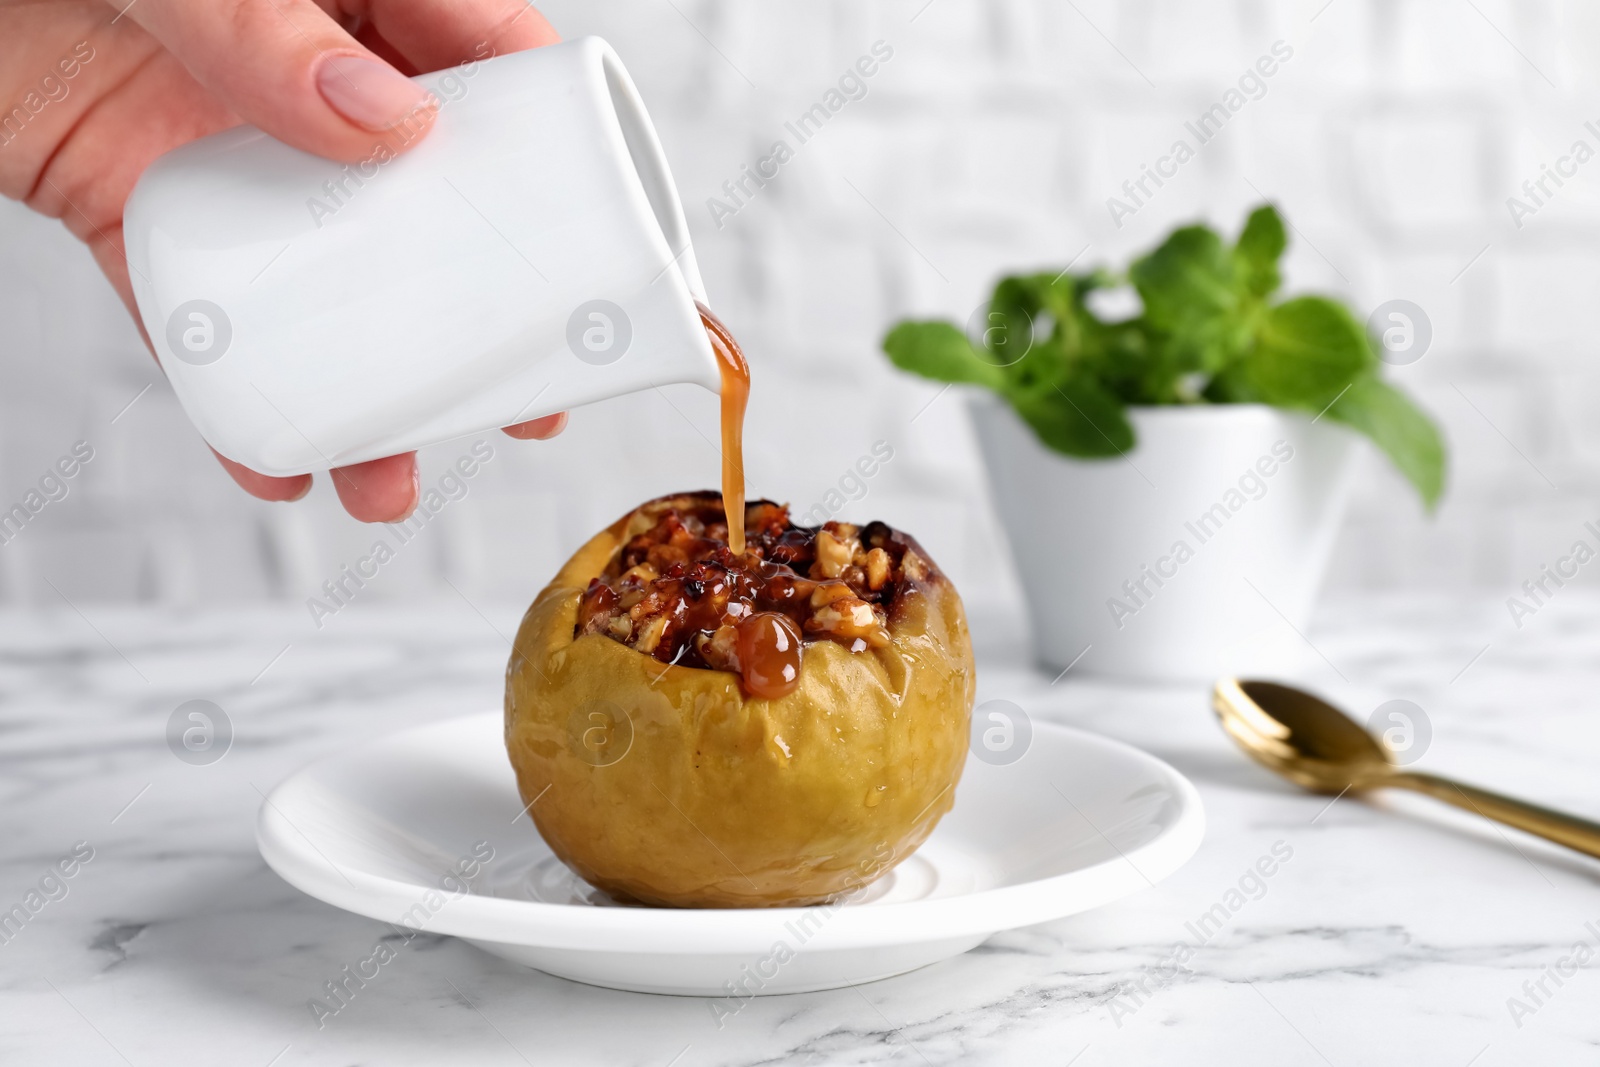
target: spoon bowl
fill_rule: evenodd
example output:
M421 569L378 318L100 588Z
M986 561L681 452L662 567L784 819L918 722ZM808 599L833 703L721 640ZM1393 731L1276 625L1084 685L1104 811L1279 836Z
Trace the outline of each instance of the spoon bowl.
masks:
M1316 792L1337 793L1396 771L1388 749L1342 711L1314 695L1292 687L1266 681L1225 679L1214 688L1213 704L1225 730L1257 761L1301 786Z

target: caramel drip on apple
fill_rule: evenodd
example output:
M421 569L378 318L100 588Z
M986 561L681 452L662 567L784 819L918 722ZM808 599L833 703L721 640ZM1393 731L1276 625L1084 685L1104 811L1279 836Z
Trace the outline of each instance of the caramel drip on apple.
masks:
M728 546L736 556L745 552L745 482L742 445L742 432L749 391L749 366L741 349L728 330L704 304L697 302L697 307L718 362L721 384L722 497L728 529Z
M742 619L736 626L736 644L744 689L751 696L762 699L778 699L794 691L798 687L802 656L801 634L791 619L779 612L757 612Z

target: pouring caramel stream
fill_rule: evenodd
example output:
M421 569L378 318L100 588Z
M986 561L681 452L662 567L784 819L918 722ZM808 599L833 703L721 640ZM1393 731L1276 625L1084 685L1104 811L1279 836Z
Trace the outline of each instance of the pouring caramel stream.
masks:
M722 495L728 530L728 546L736 556L745 552L745 482L742 449L742 430L748 398L750 373L748 363L740 347L728 330L704 304L697 301L696 305L718 361L721 379L720 410L722 453Z

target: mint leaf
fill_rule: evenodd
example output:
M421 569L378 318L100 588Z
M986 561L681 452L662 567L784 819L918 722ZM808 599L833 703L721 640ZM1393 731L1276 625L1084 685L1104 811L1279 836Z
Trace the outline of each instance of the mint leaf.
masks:
M1156 328L1177 333L1207 328L1218 317L1232 311L1237 304L1231 259L1217 234L1205 226L1191 226L1174 231L1159 248L1131 264L1128 276L1142 298L1145 319Z
M1214 231L1202 225L1177 229L1158 249L1133 263L1128 276L1139 293L1144 307L1143 322L1151 334L1152 351L1158 353L1158 361L1180 373L1197 372L1215 373L1236 358L1245 347L1255 318L1243 304L1244 295L1237 284L1233 255Z
M1446 464L1444 443L1436 425L1403 394L1371 373L1358 379L1327 411L1328 417L1364 434L1380 448L1415 488L1430 511L1442 495Z
M1360 376L1371 371L1375 363L1364 329L1342 304L1319 297L1299 297L1268 309L1262 317L1255 345L1239 365L1236 390L1272 405L1320 410Z
M1277 263L1287 247L1287 237L1282 219L1272 205L1263 205L1250 215L1234 249L1233 256L1240 283L1253 296L1263 298L1276 291L1281 282Z
M896 325L883 340L883 348L895 366L940 382L977 384L998 390L1004 385L1004 376L1000 370L978 354L962 331L949 323L932 321L907 322Z
M1083 333L1084 363L1097 380L1125 403L1147 405L1177 403L1179 383L1187 368L1170 346L1158 342L1138 319L1107 324L1086 315Z
M1067 380L1009 395L1013 407L1047 447L1065 455L1088 458L1120 455L1134 448L1135 436L1120 400L1090 377Z
M983 338L986 349L991 353L993 362L1006 369L1010 376L1027 373L1019 368L1023 361L1032 356L1035 343L1035 318L1043 309L1042 290L1048 282L1048 275L1042 280L1028 276L1008 276L997 283L986 312L986 327Z

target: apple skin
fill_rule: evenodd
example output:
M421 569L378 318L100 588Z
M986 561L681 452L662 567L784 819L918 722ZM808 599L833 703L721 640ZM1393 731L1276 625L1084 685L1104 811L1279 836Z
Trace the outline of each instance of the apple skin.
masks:
M702 494L683 494L646 503L595 536L572 557L530 606L519 628L507 671L505 737L521 796L542 836L556 855L588 882L616 897L654 905L693 907L801 906L825 902L872 882L914 852L950 808L967 753L976 675L964 610L953 586L912 541L927 568L924 578L903 581L889 609L890 644L856 654L830 639L806 644L798 688L777 700L747 698L731 672L667 665L601 634L574 636L579 601L590 579L602 572L632 536L650 528L662 509L704 499Z

